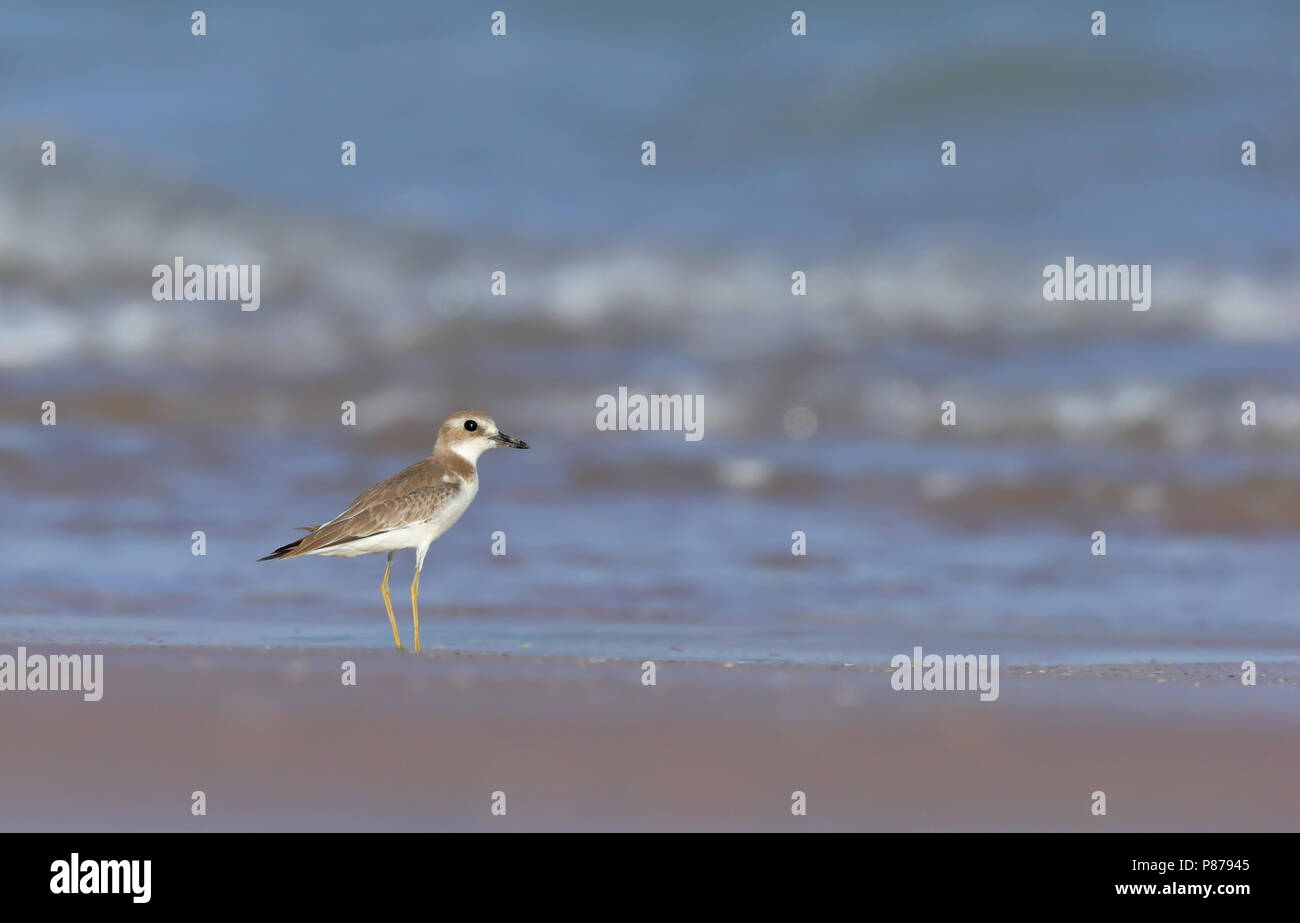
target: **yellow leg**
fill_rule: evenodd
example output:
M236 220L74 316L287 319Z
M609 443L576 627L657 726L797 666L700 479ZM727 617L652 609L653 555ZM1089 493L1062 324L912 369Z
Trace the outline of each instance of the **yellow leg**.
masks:
M419 626L418 617L418 596L419 588L420 572L417 568L414 575L413 582L411 586L411 595L413 619L414 631L414 652L420 652Z
M389 575L393 554L389 553L385 572L381 586L381 594L383 598L393 635L397 651L403 650L391 603L388 586Z

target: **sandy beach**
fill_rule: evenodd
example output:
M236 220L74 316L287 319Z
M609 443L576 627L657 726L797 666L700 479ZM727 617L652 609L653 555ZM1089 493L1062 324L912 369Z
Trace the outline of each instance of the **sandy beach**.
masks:
M0 678L0 831L73 831L1300 831L1300 402L1294 0L1125 4L1121 14L1061 3L825 4L800 12L748 2L539 4L514 12L410 0L311 7L232 0L207 13L140 3L65 5L15 0L0 21ZM476 408L529 449L485 454L469 488L470 441L362 515L340 516L360 494L436 452L441 426L460 408ZM999 660L997 692L894 690L890 659L914 651ZM33 689L19 652L103 658L96 694ZM360 557L269 555L297 539L305 541ZM366 888L429 888L404 873ZM1049 908L1076 896L1054 876Z
M655 687L642 686L640 662L529 656L133 647L104 649L103 700L89 703L73 692L0 692L0 827L8 831L731 830L802 831L1230 831L1295 830L1300 822L1294 782L1300 765L1300 672L1297 664L1261 664L1258 686L1243 687L1229 664L1062 667L1003 666L999 700L985 703L969 693L893 691L885 664L841 666L659 662ZM1107 816L1091 816L1089 796L1097 789L1107 792ZM795 790L807 793L807 816L791 815ZM194 791L206 794L207 816L190 814ZM356 686L341 683L343 661L356 663ZM506 815L490 813L496 791L506 795Z

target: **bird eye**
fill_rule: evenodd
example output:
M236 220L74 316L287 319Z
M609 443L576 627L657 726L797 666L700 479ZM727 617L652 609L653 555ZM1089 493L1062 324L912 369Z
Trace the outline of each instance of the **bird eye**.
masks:
M464 422L464 426L465 430L473 432L477 429L477 425L476 421L471 419Z

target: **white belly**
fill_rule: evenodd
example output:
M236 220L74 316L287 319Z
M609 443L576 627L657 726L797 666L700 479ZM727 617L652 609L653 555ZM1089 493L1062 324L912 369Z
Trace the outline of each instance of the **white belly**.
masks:
M350 557L374 553L382 553L429 545L443 530L437 529L427 523L419 523L384 532L373 536L363 537L347 543L326 547L308 552L308 555Z

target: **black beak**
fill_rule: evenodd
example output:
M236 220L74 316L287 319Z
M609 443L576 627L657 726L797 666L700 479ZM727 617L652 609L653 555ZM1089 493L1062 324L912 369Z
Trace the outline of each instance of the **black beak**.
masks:
M499 444L519 449L528 449L529 445L523 441L498 431L493 438Z

